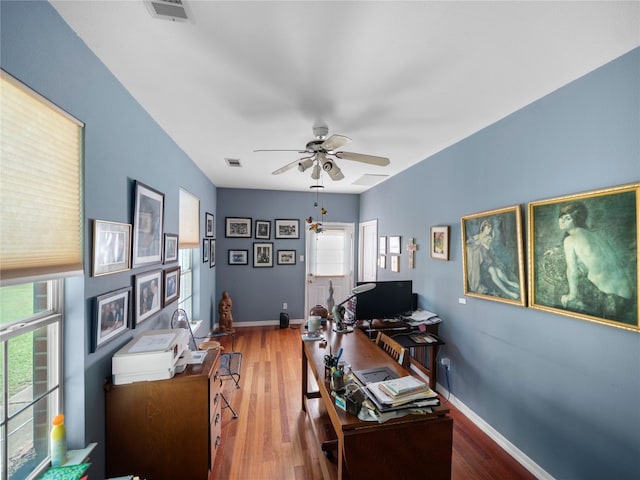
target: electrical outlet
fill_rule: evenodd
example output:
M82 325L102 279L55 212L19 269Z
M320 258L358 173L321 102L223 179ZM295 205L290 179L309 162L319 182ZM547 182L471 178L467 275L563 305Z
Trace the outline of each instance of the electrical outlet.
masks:
M282 305L283 310L287 310L288 306L288 305L285 301Z
M441 360L441 364L447 368L447 369L450 368L450 359L447 357L443 357Z

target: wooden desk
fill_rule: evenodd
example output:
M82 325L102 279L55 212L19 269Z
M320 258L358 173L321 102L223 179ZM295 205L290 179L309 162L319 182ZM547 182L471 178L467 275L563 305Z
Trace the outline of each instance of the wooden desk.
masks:
M321 430L320 424L327 419L332 426L338 441L337 476L334 464L322 463L325 478L351 479L390 478L422 478L427 476L432 479L450 479L451 472L452 431L453 423L445 407L436 407L431 415L407 415L381 424L374 422L365 422L335 406L331 391L324 377L324 356L330 352L336 353L343 347L342 360L348 362L354 370L386 366L401 376L409 374L359 330L346 334L333 333L329 322L323 333L327 343L326 348L320 348L318 341L308 342L302 341L302 407L309 415L315 430ZM317 384L317 391L309 391L310 371Z
M402 333L390 336L404 347L409 348L411 357L419 363L425 373L429 378L429 385L431 389L436 389L437 375L437 358L439 346L446 344L437 335L437 324L428 326L425 332L414 331L407 333ZM417 343L412 340L410 335L427 334L437 340L432 343Z

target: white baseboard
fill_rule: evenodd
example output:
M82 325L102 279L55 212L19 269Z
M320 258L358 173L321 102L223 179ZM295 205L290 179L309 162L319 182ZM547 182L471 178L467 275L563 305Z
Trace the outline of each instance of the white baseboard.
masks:
M437 392L439 393L451 403L464 415L486 434L533 475L538 479L543 480L554 480L554 478L538 465L479 416L439 383L437 383L436 388Z

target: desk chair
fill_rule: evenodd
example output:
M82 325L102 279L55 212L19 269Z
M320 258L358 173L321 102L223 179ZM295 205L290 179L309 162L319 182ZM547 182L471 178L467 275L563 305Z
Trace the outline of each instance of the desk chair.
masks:
M410 359L409 350L398 343L398 342L382 332L378 332L375 343L407 370L410 366Z

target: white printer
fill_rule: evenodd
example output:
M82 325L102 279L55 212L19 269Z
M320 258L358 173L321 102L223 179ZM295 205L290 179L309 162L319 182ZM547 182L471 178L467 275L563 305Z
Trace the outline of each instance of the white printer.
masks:
M151 330L142 332L112 356L112 365L113 383L117 385L143 381L159 380L172 378L176 371L176 365L184 352L188 350L189 338L189 332L185 329L172 329L170 330Z

